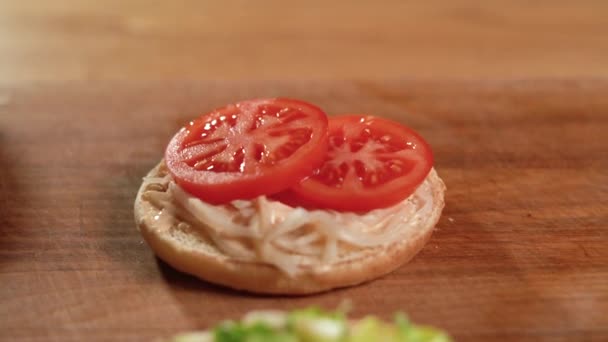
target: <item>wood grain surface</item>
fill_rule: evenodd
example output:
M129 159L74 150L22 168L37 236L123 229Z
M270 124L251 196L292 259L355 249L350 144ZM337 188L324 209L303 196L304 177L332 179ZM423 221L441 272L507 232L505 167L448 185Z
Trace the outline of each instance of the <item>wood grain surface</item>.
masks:
M331 308L348 298L354 302L354 317L369 313L389 318L394 311L405 310L414 321L443 327L461 341L608 341L608 150L608 81L581 80L577 81L457 82L268 82L242 83L218 82L195 83L55 83L0 88L0 341L148 341L187 329L204 328L225 318L236 318L248 310L267 308L289 309L315 304ZM142 176L158 161L171 134L199 112L239 99L277 95L297 97L316 103L331 113L367 112L399 120L419 130L435 148L436 167L448 186L446 209L431 241L410 264L383 278L365 285L308 297L260 297L225 290L177 272L155 258L135 229L132 206Z
M0 0L0 81L25 82L44 80L176 80L221 79L225 80L286 79L378 79L411 77L416 78L501 78L608 76L608 2L604 0L509 1L505 0L427 0L423 1L377 0L337 1L315 0L292 2L277 0L187 0L165 1L143 0L58 0L48 1Z

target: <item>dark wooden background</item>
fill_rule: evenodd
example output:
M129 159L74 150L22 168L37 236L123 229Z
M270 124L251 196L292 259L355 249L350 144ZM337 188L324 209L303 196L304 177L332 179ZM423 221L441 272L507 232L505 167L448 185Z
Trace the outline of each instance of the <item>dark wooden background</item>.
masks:
M394 311L405 310L414 321L443 327L461 341L604 341L608 340L608 165L608 81L591 79L566 81L453 82L415 81L392 82L108 82L38 83L0 87L0 341L147 341L187 329L204 328L225 318L235 318L252 309L273 308L287 309L316 304L332 308L347 298L354 302L354 317L369 313L389 318ZM177 272L155 258L134 228L132 204L142 176L158 161L170 136L185 122L202 111L239 99L277 95L297 97L316 103L331 113L367 112L399 120L419 130L435 148L436 167L448 186L446 208L432 240L412 262L390 275L366 285L308 297L259 297L221 289Z

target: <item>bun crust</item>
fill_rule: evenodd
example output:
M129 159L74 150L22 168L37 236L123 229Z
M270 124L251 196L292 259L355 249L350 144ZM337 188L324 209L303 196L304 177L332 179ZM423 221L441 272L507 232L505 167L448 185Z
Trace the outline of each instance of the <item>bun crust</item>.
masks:
M193 239L186 246L183 242L183 237L177 238L171 234L169 229L158 224L146 224L143 217L149 210L146 205L150 205L141 199L145 186L141 187L135 200L134 211L136 223L142 235L156 255L176 269L196 276L204 280L239 290L258 293L300 295L309 294L326 291L331 289L356 285L386 275L413 258L424 246L430 238L444 206L445 185L433 169L427 177L432 192L433 208L428 218L422 221L416 226L415 233L393 242L387 246L371 247L356 252L356 256L320 267L304 269L291 277L273 266L262 263L237 260L219 252L207 243ZM158 176L160 164L151 170L148 176Z

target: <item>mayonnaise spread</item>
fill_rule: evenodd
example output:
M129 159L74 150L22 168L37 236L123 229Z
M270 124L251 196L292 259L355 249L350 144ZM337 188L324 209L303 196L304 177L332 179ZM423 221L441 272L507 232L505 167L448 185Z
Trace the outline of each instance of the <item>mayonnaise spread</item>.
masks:
M330 210L309 210L299 207L295 208L264 196L249 200L237 200L221 205L209 204L189 194L174 182L162 164L153 176L145 177L138 199L144 202L147 209L140 217L141 223L169 230L174 237L183 241L185 248L207 246L233 259L267 263L290 275L294 275L303 267L322 267L338 260L344 260L362 250L388 245L395 241L414 237L424 225L433 208L433 195L429 178L435 174L434 170L410 197L391 207L373 210L365 213L338 212ZM200 244L192 243L195 238L201 240Z

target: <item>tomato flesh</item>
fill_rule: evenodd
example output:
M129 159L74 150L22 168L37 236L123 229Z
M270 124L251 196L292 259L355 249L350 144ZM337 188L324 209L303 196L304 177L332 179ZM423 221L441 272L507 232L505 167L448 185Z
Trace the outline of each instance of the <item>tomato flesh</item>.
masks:
M268 195L287 189L309 175L322 163L327 150L327 136L328 122L326 114L316 106L297 100L277 98L244 101L215 110L191 122L179 131L171 140L165 152L165 162L176 183L195 196L212 203L223 203L238 199L250 199L260 195Z
M391 206L409 197L427 176L433 164L433 156L429 146L420 135L411 129L396 122L371 116L359 115L349 115L329 118L329 148L323 164L310 176L291 189L288 195L281 195L291 203L299 201L303 206L344 211L364 211Z

